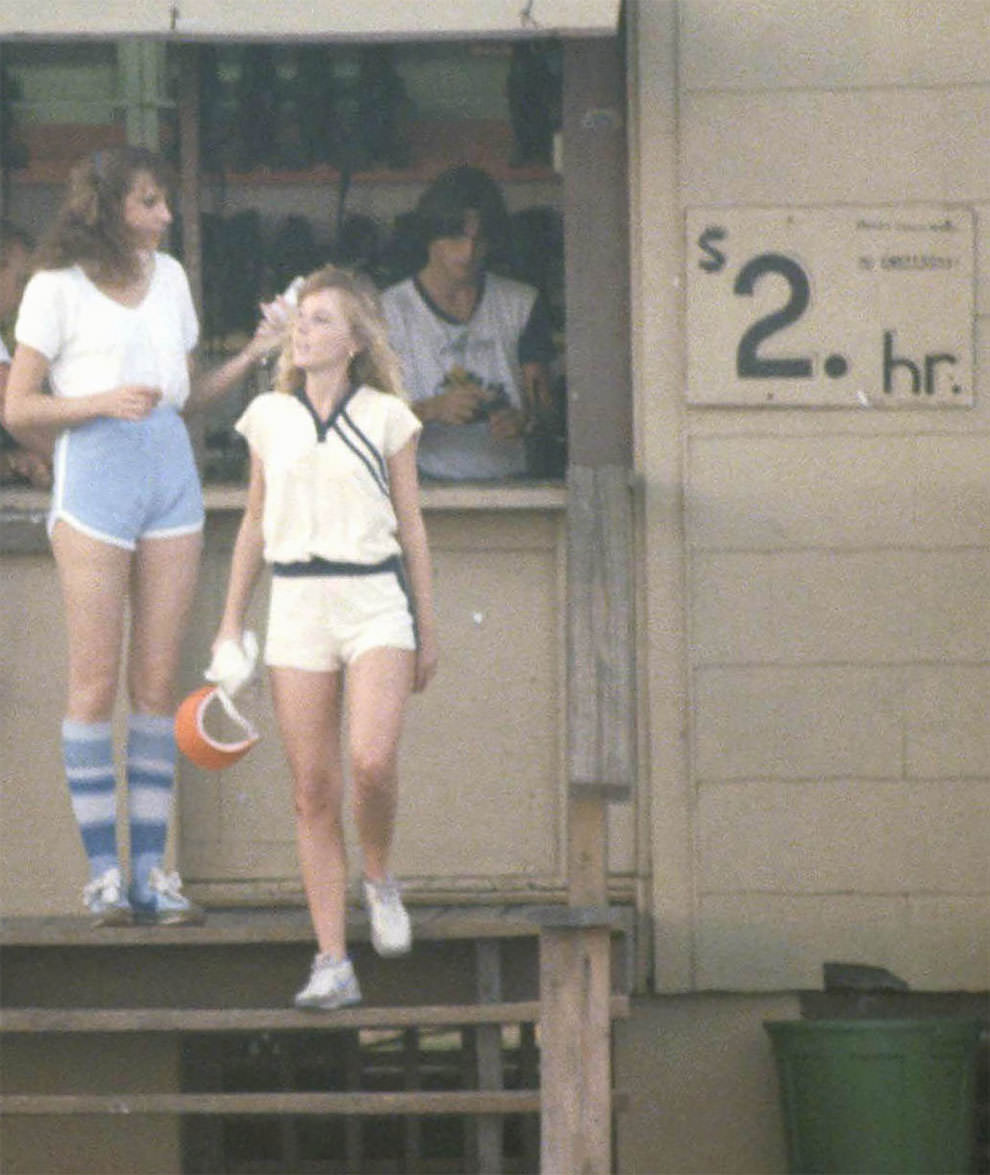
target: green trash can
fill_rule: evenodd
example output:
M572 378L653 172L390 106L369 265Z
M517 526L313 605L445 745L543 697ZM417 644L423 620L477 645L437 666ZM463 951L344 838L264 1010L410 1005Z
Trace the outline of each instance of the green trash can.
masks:
M975 1085L976 1055L982 1023L977 1019L942 1018L919 1020L888 1019L768 1021L764 1025L771 1039L779 1077L791 1175L969 1175L974 1163Z

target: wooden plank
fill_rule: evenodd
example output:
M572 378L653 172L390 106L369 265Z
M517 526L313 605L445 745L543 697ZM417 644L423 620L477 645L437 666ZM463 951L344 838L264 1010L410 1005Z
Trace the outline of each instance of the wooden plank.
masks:
M248 943L313 943L313 928L308 912L302 907L288 906L276 909L210 909L206 921L200 926L138 926L95 929L86 916L7 917L0 920L0 946L34 946L135 947L169 945L218 945ZM535 935L535 929L520 912L520 906L413 907L411 913L416 940L455 940L494 937L515 938ZM349 910L349 936L356 941L368 941L368 921L362 910Z
M404 1089L409 1092L417 1091L421 1088L420 1069L420 1035L417 1028L406 1028L403 1032L403 1045L402 1052ZM422 1165L422 1123L416 1116L407 1116L404 1121L404 1144L403 1171L412 1172L420 1170Z
M574 465L568 471L568 629L567 652L568 680L568 782L573 786L632 788L636 769L635 723L634 620L632 504L629 471L615 466L596 468Z
M201 321L203 310L203 278L200 193L201 171L199 126L200 105L199 84L199 48L191 45L179 45L179 63L178 114L180 163L180 206L182 218L182 261L187 274L194 303Z
M400 1007L350 1007L331 1011L255 1008L200 1009L196 1008L4 1008L0 1014L0 1032L73 1032L78 1033L283 1031L292 1030L427 1027L509 1024L538 1021L540 1012L539 1001L518 1001L475 1005L435 1005Z
M606 928L544 930L541 934L540 959L541 1001L541 1175L606 1175L611 1169L611 1040L609 1010L609 932Z
M620 39L596 42L569 39L564 43L563 142L566 157L563 178L565 237L565 296L567 311L566 365L568 388L568 436L570 459L577 464L629 464L633 447L630 345L628 194L625 113L626 100Z
M610 783L585 781L577 782L572 781L569 785L570 798L575 800L588 799L596 799L608 803L625 803L631 801L633 794L633 789L630 783Z
M0 1033L112 1033L169 1032L198 1033L270 1031L334 1031L365 1028L460 1027L484 1024L536 1024L541 1014L538 1000L485 1005L451 1005L378 1008L370 1007L346 1008L331 1012L297 1011L290 1009L92 1008L7 1008L0 1012ZM626 1018L630 1012L628 996L612 995L609 1011L614 1018Z
M364 1155L364 1124L360 1115L356 1113L347 1116L344 1124L345 1136L345 1150L348 1168L353 1171L362 1171ZM360 1038L358 1031L347 1032L345 1039L346 1056L345 1061L346 1083L349 1091L359 1091L362 1087L362 1059Z
M502 1044L501 1024L480 1024L475 1030L477 1065L477 1089L486 1091L503 1089ZM504 1168L503 1151L503 1123L496 1116L483 1116L475 1122L476 1169L480 1175L500 1175ZM477 966L477 992L480 1007L492 1006L502 998L501 954L498 940L479 940L475 947Z
M604 927L614 931L622 928L625 921L622 911L606 904L584 905L550 905L542 907L531 907L531 916L543 929L584 928Z
M567 844L568 876L568 905L576 908L605 906L608 900L607 807L601 799L577 799L572 795L568 807Z
M0 1096L0 1115L186 1115L293 1115L348 1116L518 1114L539 1112L541 1096L535 1091L460 1091L420 1092L287 1093L225 1093L43 1094L8 1094Z
M519 1080L522 1088L538 1088L540 1083L540 1059L536 1027L530 1024L525 1024L520 1027L519 1068ZM540 1127L539 1120L531 1116L525 1116L520 1123L522 1146L522 1159L521 1170L528 1172L535 1172L539 1170L540 1145Z

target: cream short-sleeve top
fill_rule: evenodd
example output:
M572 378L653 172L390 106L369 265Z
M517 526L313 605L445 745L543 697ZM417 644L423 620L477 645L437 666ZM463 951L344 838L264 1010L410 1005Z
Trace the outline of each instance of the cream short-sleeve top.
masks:
M304 393L269 392L255 398L234 426L263 464L265 482L263 520L264 556L269 563L305 562L314 556L336 562L374 564L401 553L389 487L388 460L422 428L418 419L401 399L364 385L352 390L328 420L320 420Z

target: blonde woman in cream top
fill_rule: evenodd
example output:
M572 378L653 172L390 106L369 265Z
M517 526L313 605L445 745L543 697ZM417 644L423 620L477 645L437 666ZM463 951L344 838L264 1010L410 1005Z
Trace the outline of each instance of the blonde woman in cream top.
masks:
M298 1007L328 1009L358 1002L362 997L345 942L348 869L343 834L344 750L347 746L353 815L362 856L363 890L374 945L381 955L401 955L411 948L411 925L389 867L398 797L398 750L404 710L412 692L424 689L435 672L437 656L429 555L418 495L415 448L421 425L400 396L398 364L388 344L374 289L347 271L326 267L302 282L279 366L278 391L256 398L236 425L249 444L251 469L245 512L236 540L224 613L214 646L242 638L247 607L264 562L273 570L265 652L278 722L292 776L300 866L317 944L311 975L294 999ZM342 731L344 682L348 696L346 741Z

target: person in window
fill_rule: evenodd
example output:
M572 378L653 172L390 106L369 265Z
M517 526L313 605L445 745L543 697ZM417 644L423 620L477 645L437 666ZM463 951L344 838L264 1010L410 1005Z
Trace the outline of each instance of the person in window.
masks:
M174 785L173 685L196 579L204 517L201 489L181 410L193 403L206 404L237 384L278 340L266 322L242 351L207 375L197 376L191 356L199 331L186 274L178 261L158 249L171 221L163 166L154 154L136 147L100 150L73 167L63 203L23 293L15 329L16 345L7 385L6 422L15 435L44 429L55 441L55 476L48 526L65 605L68 645L68 699L61 735L69 789L91 873L83 898L98 925L200 921L203 913L183 895L178 875L162 867ZM116 838L116 774L111 725L127 618L129 625L126 772L130 829L131 883L124 887Z
M508 237L508 216L498 185L482 170L464 165L447 170L424 191L412 217L423 254L416 274L386 289L382 301L391 341L400 358L413 409L425 427L418 449L419 471L426 477L463 480L514 478L526 474L525 432L550 404L549 367L554 355L550 316L544 300L533 287L493 272L489 267Z
M385 956L405 953L411 947L411 925L388 866L396 813L398 743L409 694L426 688L437 662L429 553L418 497L415 452L421 424L403 400L398 362L389 346L374 287L348 271L328 265L295 286L296 308L284 303L290 331L279 362L276 391L256 396L235 426L248 442L251 465L246 507L235 544L225 608L214 647L242 639L246 610L263 562L273 565L265 655L279 727L293 778L300 866L318 946L309 981L295 997L296 1006L328 1009L358 1002L362 996L346 947L347 865L343 833L342 690L347 683L347 745L355 821L363 859L363 889L375 949Z
M6 384L11 360L8 343L12 345L13 322L30 269L35 242L29 233L3 218L0 222L0 421L4 419ZM46 445L44 437L36 438L34 448L19 444L0 423L0 483L25 483L35 488L46 489L51 486L50 445Z

